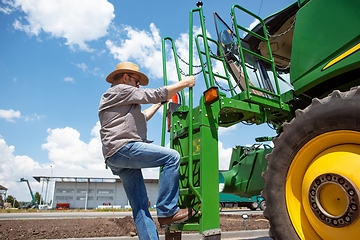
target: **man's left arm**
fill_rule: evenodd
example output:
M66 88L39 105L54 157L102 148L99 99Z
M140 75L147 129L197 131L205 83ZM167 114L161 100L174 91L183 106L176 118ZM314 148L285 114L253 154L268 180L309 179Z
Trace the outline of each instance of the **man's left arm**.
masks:
M157 111L162 105L162 103L155 103L157 104L153 104L152 106L145 110L144 111L146 117L146 121L149 121Z

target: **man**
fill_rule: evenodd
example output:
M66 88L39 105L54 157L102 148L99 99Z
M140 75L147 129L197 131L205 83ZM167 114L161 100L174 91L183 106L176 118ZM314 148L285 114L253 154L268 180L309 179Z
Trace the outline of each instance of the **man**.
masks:
M187 87L193 87L195 83L195 77L191 76L177 83L155 89L140 89L139 85L146 86L149 81L146 75L140 72L138 66L129 62L122 62L117 65L116 70L109 74L105 80L113 85L102 96L99 108L99 117L101 124L100 132L105 161L112 171L114 175L118 175L122 181L126 193L132 208L134 221L138 232L139 239L158 239L158 234L153 220L148 209L148 198L141 170L143 168L161 167L161 173L157 203L157 216L161 227L167 227L174 223L180 223L195 215L195 209L180 209L177 205L179 193L179 174L180 156L178 152L174 150L150 144L147 138L147 123L161 106L161 102L165 102L179 91ZM141 113L141 104L147 104L152 103L154 104Z

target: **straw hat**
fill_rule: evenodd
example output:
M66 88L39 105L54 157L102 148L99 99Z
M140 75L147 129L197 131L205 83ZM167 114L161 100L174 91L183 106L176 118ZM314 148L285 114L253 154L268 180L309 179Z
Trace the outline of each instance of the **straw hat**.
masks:
M120 73L132 73L137 74L140 78L140 85L144 86L148 85L149 81L148 77L144 74L139 71L139 67L135 64L130 62L123 62L118 64L117 65L116 70L112 72L107 76L106 81L110 83L113 83L114 79L113 80L114 76Z

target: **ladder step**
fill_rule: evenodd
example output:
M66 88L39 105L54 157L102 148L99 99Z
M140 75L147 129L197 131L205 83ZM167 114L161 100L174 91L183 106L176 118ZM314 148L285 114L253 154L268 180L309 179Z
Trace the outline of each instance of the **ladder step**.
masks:
M190 188L184 188L179 190L179 194L180 196L189 195L194 195L194 194ZM198 191L200 191L200 187L196 187L194 188Z
M198 231L199 229L199 225L200 227L199 223L187 223L183 224L179 223L181 224L174 224L169 227L170 230L177 231Z
M188 131L189 127L187 126L185 127L184 127L179 130L174 132L173 139L180 138L188 136L189 130ZM195 133L199 131L200 131L200 124L198 123L194 123L193 126L193 133Z
M188 163L189 157L187 156L183 156L185 157L181 157L180 164L181 165L189 164ZM193 163L198 162L200 159L200 155L198 152L197 154L193 154Z

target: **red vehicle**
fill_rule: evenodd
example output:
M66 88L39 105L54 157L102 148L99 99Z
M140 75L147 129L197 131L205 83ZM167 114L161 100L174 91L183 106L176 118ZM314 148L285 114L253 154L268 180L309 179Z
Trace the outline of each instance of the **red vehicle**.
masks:
M70 204L68 203L57 203L56 205L56 209L60 210L65 209L69 209L70 208Z

